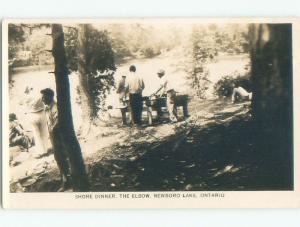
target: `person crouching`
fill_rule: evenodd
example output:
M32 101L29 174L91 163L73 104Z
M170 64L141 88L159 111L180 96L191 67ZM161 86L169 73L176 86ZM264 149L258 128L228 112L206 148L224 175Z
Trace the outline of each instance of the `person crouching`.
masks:
M233 88L232 97L231 96L232 103L233 103L241 101L248 101L252 100L252 92L249 92L242 87L240 86L236 86Z

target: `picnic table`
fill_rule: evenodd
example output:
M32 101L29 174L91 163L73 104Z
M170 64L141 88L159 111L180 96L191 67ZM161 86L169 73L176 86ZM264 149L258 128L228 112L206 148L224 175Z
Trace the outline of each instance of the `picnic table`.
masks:
M147 112L148 124L151 125L153 124L153 111L158 111L158 108L165 107L167 106L166 97L145 96L143 96L143 97L143 111L145 111ZM183 111L183 115L185 119L186 118L188 117L188 95L176 95L175 100L175 104L176 108L181 107L182 107ZM130 108L126 108L126 111L130 112ZM129 100L127 100L127 106L129 106Z

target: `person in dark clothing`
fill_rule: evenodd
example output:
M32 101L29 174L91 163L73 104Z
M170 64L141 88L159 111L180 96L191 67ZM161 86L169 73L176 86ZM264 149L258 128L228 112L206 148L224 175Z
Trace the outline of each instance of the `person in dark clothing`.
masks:
M134 124L141 125L142 121L142 114L143 104L142 95L140 94L129 94L129 100L132 112L132 119Z
M137 74L136 73L136 67L133 65L129 67L130 74L126 82L126 90L129 94L129 102L131 113L131 118L134 124L139 125L141 125L143 105L142 92L143 91L145 87L143 79Z

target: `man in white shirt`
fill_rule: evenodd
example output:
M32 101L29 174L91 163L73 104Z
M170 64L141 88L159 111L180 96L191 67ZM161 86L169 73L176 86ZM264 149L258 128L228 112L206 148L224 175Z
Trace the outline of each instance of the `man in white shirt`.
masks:
M176 122L178 121L177 112L177 108L175 104L176 93L170 82L169 82L165 76L165 71L161 69L162 70L159 70L157 74L159 78L160 82L159 88L154 94L159 96L160 97L166 94L167 98L166 103L167 101L167 107L169 114L169 118L171 121L172 122ZM158 106L158 116L161 115L160 106Z
M122 117L122 121L123 125L125 125L127 124L126 119L126 108L127 106L125 101L126 95L126 76L124 75L122 75L122 77L120 81L118 82L117 87L116 93L119 94L119 107L117 108L120 108Z
M39 157L47 152L47 150L49 146L48 137L48 133L44 109L44 104L41 97L37 97L37 95L33 87L31 87L27 86L24 92L25 96L23 100L22 99L20 105L25 105L30 109L25 112L25 113L28 117L28 121L30 122L32 126L32 130L34 138L35 145L34 146L33 153L34 151L34 157Z
M30 106L29 119L33 127L33 132L35 140L35 156L38 157L41 155L46 153L49 144L48 139L48 134L47 129L46 118L44 110L44 103L43 103L41 98L39 98L31 102Z
M251 100L252 100L252 92L250 92L246 91L243 87L239 86L240 87L236 87L233 89L232 98L232 103L237 102L235 101Z
M130 74L126 80L126 90L129 94L129 102L131 114L131 118L134 124L140 125L142 116L143 104L142 93L145 87L143 79L136 73L136 67L132 64L129 69L130 73Z
M53 148L54 156L60 171L61 179L62 183L61 187L58 191L63 191L67 189L71 188L71 181L70 166L67 153L65 146L64 140L62 138L61 131L58 124L58 114L57 105L54 99L54 91L49 88L41 90L42 100L45 106L45 111L47 124L51 143Z

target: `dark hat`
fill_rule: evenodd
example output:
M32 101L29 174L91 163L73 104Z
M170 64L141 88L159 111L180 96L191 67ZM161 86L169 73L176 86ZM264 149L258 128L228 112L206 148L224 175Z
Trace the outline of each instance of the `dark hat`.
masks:
M17 120L16 114L14 113L10 113L9 116L9 121L12 121Z
M135 72L136 70L136 69L135 65L131 65L129 69L131 73L132 72Z
M166 72L162 69L160 69L157 73L157 74L162 75L166 74L164 73Z
M44 95L54 97L54 92L51 88L47 88L40 91L40 93Z

